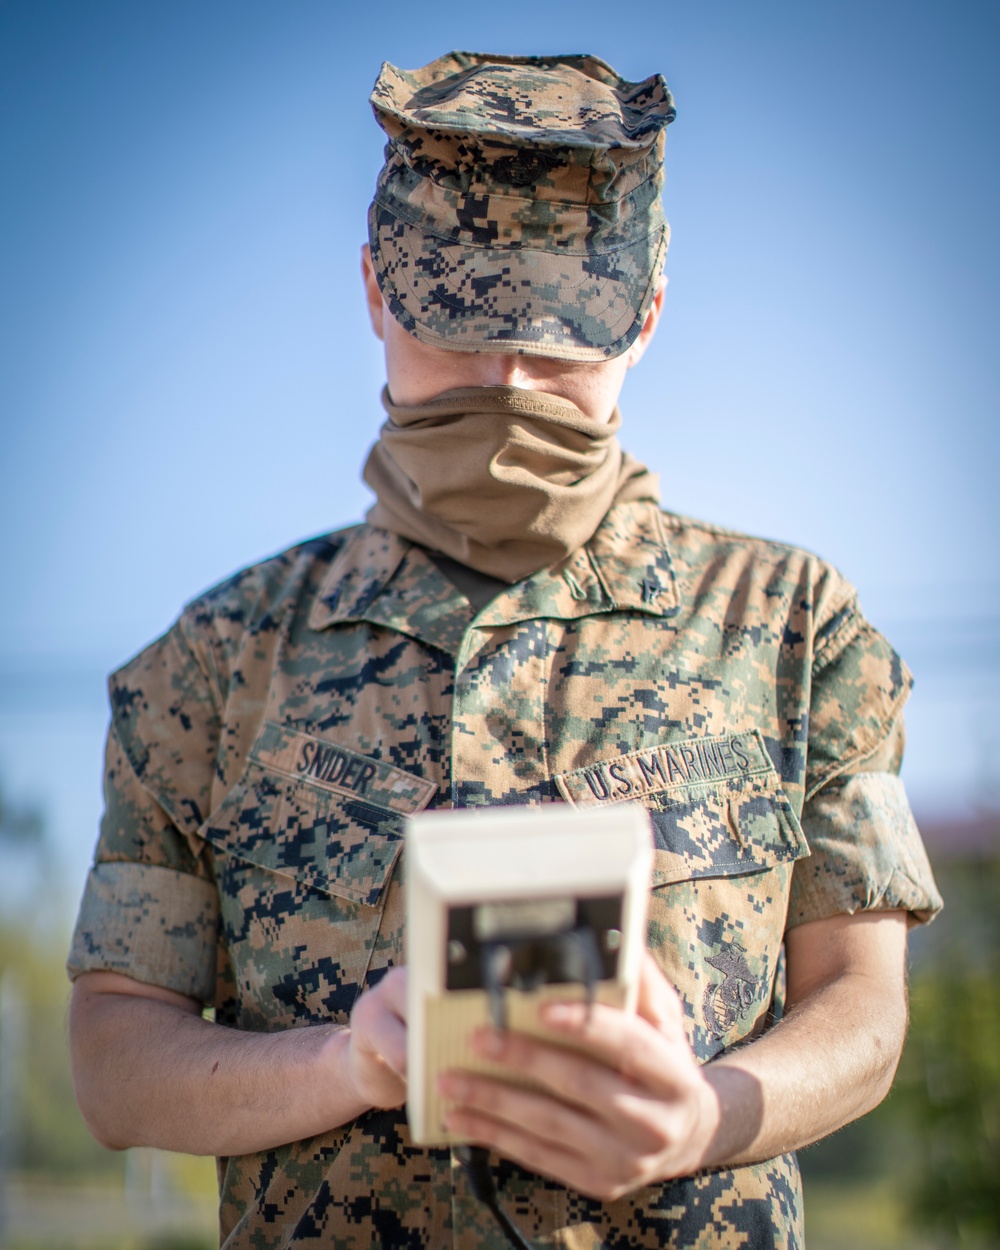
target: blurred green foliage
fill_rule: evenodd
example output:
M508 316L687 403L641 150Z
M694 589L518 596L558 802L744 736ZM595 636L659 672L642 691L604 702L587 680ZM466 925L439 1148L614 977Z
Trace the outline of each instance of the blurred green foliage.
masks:
M74 906L61 893L42 812L35 805L10 803L0 785L0 1104L0 1245L5 1250L207 1250L217 1243L214 1161L147 1151L111 1152L91 1138L75 1103L68 1051L67 1022L70 987L65 971L67 920Z
M17 1165L20 1172L55 1172L68 1179L80 1178L107 1179L123 1176L123 1156L100 1147L90 1135L76 1107L68 1059L66 1021L69 989L63 965L63 954L26 940L22 931L6 926L0 927L0 976L10 968L14 973L25 1014L19 1113L16 1129Z
M869 1229L862 1243L872 1247L1000 1247L1000 855L947 860L934 866L946 907L931 927L914 931L910 940L910 1031L894 1087L887 1100L870 1115L800 1154L805 1180L807 1232L810 1249L860 1243L845 1232L859 1221Z
M911 980L911 1032L889 1109L910 1131L917 1146L913 1170L906 1183L907 1200L915 1223L952 1236L963 1246L1000 1246L1000 858L951 863L938 873L950 912L941 918L941 930L919 959Z
M14 1080L14 1105L6 1110L17 1122L6 1125L6 1144L18 1171L52 1170L69 1179L83 1175L99 1178L122 1174L122 1158L98 1146L90 1136L76 1107L67 1055L66 1020L69 991L61 939L46 932L47 909L57 904L46 867L51 852L46 835L44 812L34 803L13 802L0 784L0 862L5 868L3 921L0 925L0 982L4 982L8 1001L14 997L19 1018L18 1039L0 1038L0 1055L21 1068Z

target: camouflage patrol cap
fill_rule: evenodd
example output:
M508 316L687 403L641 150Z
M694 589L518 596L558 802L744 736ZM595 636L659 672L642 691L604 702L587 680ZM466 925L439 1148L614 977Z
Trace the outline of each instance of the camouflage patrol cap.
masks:
M378 284L394 318L418 339L441 348L487 352L515 351L573 360L601 360L623 353L637 337L655 293L670 234L660 204L664 130L675 114L672 97L661 75L633 84L592 55L521 57L452 52L417 70L405 71L384 62L370 98L377 121L389 137L369 219L369 236Z

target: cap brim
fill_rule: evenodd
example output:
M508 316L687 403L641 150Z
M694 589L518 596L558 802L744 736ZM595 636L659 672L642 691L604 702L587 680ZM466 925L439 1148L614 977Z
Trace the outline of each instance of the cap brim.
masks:
M448 350L523 353L579 361L609 360L627 350L639 334L655 293L668 244L665 227L637 242L605 252L562 252L503 246L477 248L428 235L397 217L382 205L372 203L368 228L375 270L383 297L396 320L421 341Z

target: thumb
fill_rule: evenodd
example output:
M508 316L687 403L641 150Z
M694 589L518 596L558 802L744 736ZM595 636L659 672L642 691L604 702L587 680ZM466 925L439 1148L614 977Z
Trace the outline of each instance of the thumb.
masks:
M668 1037L683 1035L683 1009L679 995L663 974L651 953L646 949L640 971L637 1014L651 1024Z

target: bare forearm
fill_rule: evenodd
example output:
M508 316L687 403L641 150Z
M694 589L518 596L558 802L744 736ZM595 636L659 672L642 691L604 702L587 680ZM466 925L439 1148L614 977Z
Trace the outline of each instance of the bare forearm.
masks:
M72 1016L77 1094L85 1118L97 1138L113 1149L145 1144L195 1154L223 1155L247 1153L310 1136L349 1120L366 1108L347 1078L345 1032L332 1026L315 1026L268 1035L239 1032L205 1021L170 1004L106 992L75 1003Z
M398 1107L405 1098L405 976L396 968L356 1002L349 1027L316 1025L267 1034L243 1032L204 1021L195 1000L109 972L84 973L75 984L70 1013L70 1040L77 1097L86 1122L99 1141L113 1149L145 1144L195 1154L237 1155L266 1149L329 1131L372 1107Z
M905 1032L906 1010L902 997L886 1002L885 985L854 973L815 990L764 1037L706 1066L705 1075L719 1102L719 1122L703 1165L725 1166L761 1160L811 1144L874 1108L889 1090Z

